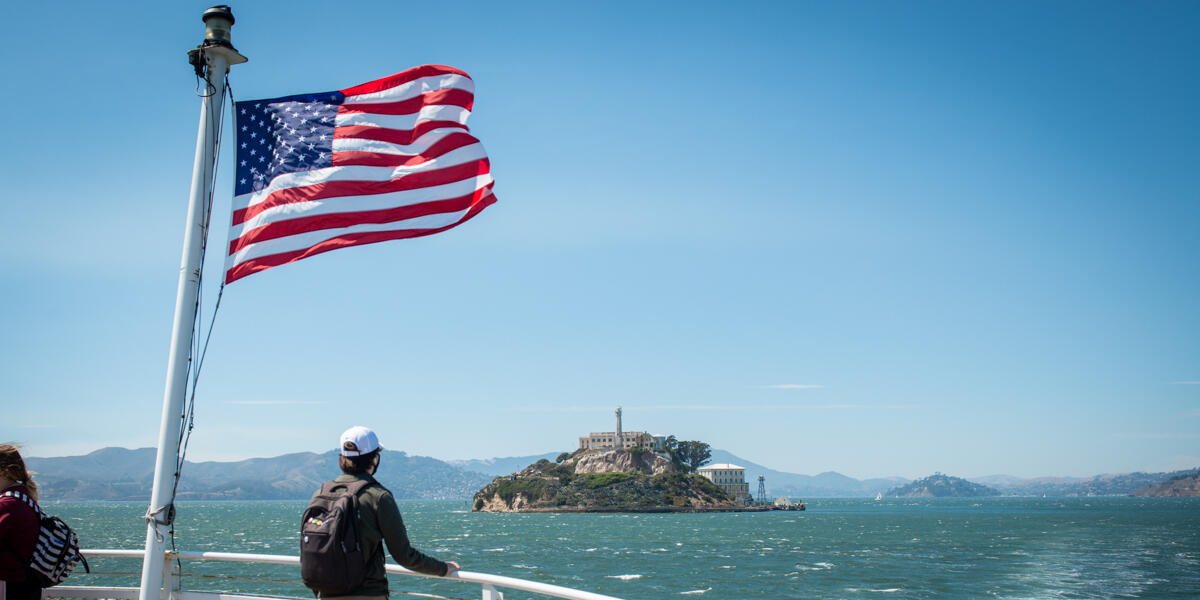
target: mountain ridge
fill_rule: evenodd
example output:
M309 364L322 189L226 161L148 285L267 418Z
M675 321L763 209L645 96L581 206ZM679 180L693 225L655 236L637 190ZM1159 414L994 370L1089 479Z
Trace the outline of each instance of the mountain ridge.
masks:
M182 474L179 499L307 499L323 480L337 476L336 450L322 453L303 452L234 461L186 462ZM153 478L154 448L128 449L109 446L84 455L64 457L28 457L26 461L47 498L66 500L148 500ZM385 449L379 475L400 499L470 499L476 490L496 476L512 474L543 458L553 461L560 453L550 452L527 456L461 460L444 460L414 455ZM782 496L793 498L830 497L871 497L912 481L902 477L856 479L834 471L805 475L775 470L720 449L713 449L711 463L732 463L744 467L751 494L757 495L757 476L763 475L768 499ZM1021 478L1008 475L993 475L966 479L992 487L1005 496L1074 496L1127 495L1145 487L1162 483L1173 477L1197 473L1200 468L1174 472L1105 474L1088 478L1066 477Z
M336 449L319 454L311 452L292 453L274 457L228 461L186 462L182 468L177 500L307 500L322 483L339 475ZM33 472L43 497L59 500L149 500L156 454L155 448L128 449L109 447L81 456L48 458L30 457L26 459L27 467ZM467 499L482 485L492 479L487 475L465 470L429 457L411 456L401 451L383 450L378 475L398 499Z

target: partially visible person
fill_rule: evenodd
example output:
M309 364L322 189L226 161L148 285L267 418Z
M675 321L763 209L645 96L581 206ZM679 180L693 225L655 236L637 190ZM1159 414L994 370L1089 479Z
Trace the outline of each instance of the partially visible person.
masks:
M19 497L3 494L8 491L27 496L37 502L37 486L27 469L17 446L10 444L0 444L0 600L35 600L41 597L41 588L28 578L28 569L40 529L40 520L38 515L28 503Z
M366 578L360 587L343 596L327 596L319 593L317 597L333 597L342 600L385 600L389 595L386 577L384 543L397 563L411 570L431 575L448 576L461 568L457 562L443 561L424 554L412 546L393 494L373 477L379 466L381 446L374 431L365 427L355 426L341 434L339 466L343 474L332 481L339 483L369 482L357 493L360 541L366 566Z

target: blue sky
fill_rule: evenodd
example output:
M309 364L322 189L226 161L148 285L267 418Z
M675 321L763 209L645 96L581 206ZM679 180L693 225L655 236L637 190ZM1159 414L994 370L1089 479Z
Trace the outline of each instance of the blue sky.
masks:
M251 276L227 287L201 381L190 459L223 460L330 448L349 424L374 426L386 447L445 459L520 455L572 449L579 434L611 428L613 408L624 406L626 428L698 439L776 469L808 474L834 470L850 475L1076 475L1200 466L1200 69L1200 12L1194 3L660 3L460 3L435 9L414 3L362 2L331 11L327 2L235 3L234 44L251 59L230 75L237 100L342 89L426 62L454 65L472 74L478 90L470 126L490 152L499 202L471 222L441 235L334 252ZM155 444L199 106L184 52L201 41L203 3L129 2L114 10L83 3L13 5L1 59L9 133L0 166L5 187L0 208L0 439L22 442L30 456L78 455L101 447ZM224 245L232 182L222 169L211 244Z

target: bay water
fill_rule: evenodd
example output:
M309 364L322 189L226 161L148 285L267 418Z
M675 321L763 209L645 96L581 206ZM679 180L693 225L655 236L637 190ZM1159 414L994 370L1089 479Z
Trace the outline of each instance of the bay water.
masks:
M414 546L439 558L460 561L464 569L561 585L631 599L669 598L728 599L814 598L1200 598L1200 498L1094 498L871 499L811 499L805 512L678 514L509 514L471 513L467 501L401 501L400 506ZM306 503L298 501L180 502L173 541L179 550L298 555L299 516ZM144 542L144 503L63 503L44 506L75 527L85 548L140 549ZM184 561L184 589L222 590L311 598L294 567ZM413 593L459 598L480 598L479 585L393 575L391 583L394 599ZM137 586L140 559L96 559L92 565L95 575L72 574L70 584ZM542 597L513 590L503 590L507 600Z

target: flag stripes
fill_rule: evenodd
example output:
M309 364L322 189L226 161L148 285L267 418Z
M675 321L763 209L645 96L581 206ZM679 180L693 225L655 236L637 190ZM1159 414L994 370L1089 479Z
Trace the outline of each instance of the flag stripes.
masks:
M414 166L388 168L361 166L352 166L324 169L310 177L297 177L284 183L285 187L272 191L253 204L233 211L232 223L236 225L271 210L285 205L324 199L340 198L355 199L362 195L380 194L435 185L440 185L490 172L490 162L485 158L473 158L469 161L442 167L449 160L440 162L435 158ZM293 207L288 211L280 210L274 213L284 218L301 207ZM474 154L483 154L480 148L468 149ZM463 152L452 159L462 158ZM294 181L300 185L286 185Z
M238 131L238 168L225 277L227 284L253 273L343 247L433 234L459 225L495 202L490 162L480 142L467 131L466 123L473 105L474 82L463 72L450 67L427 65L337 92L235 103Z

